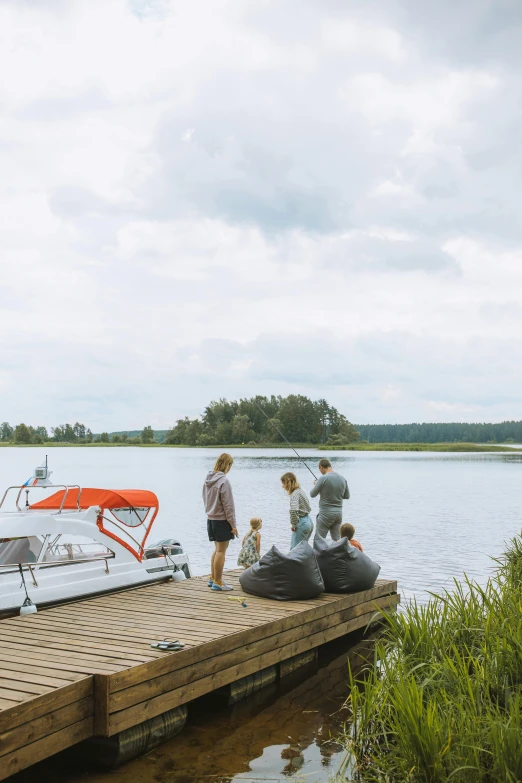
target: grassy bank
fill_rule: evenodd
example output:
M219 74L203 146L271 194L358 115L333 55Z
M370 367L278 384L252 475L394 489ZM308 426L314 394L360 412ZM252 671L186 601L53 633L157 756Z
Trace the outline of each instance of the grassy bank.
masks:
M500 444L490 444L486 445L466 443L376 443L357 442L343 446L332 446L322 445L318 446L319 450L334 451L399 451L452 452L501 452L514 453L521 452L522 449L513 448Z
M522 779L522 539L516 538L512 542L495 575L483 589L467 580L453 590L431 600L427 606L410 605L402 612L388 618L386 636L377 644L378 665L367 671L367 678L352 688L349 704L354 722L345 735L346 747L356 760L355 780L368 783L440 783L450 780L454 783L516 783Z
M333 446L296 443L292 444L295 448L303 450L314 449L331 453L337 451L367 451L462 452L473 453L490 452L521 453L522 449L513 448L499 444L492 444L484 445L465 443L375 443L358 442L342 446ZM49 442L37 444L25 444L9 442L0 442L0 447L18 447L59 448L63 447L86 448L125 448L129 447L150 448L172 448L176 449L197 448L208 448L225 450L232 449L289 449L288 445L284 443L250 444L226 444L197 447L184 445L159 443L155 442L142 444L134 443L93 442L89 443Z

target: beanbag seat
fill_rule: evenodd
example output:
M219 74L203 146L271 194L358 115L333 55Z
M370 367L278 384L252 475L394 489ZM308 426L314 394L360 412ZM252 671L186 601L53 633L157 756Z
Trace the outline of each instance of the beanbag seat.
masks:
M350 545L348 538L343 538L330 544L321 537L317 535L314 541L314 550L325 586L326 592L341 593L351 593L363 591L373 587L380 571L380 566L369 558L366 554Z
M301 600L315 598L325 589L314 551L307 541L302 541L288 553L280 552L275 545L257 562L240 575L239 580L242 588L245 592L258 596L282 601Z

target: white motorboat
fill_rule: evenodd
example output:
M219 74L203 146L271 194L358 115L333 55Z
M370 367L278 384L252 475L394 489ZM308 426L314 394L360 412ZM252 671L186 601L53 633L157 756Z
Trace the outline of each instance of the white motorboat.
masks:
M191 576L189 559L176 539L165 539L147 547L146 543L159 510L158 498L153 492L146 490L115 490L51 484L47 464L36 469L34 476L25 485L7 488L0 503L0 616L19 612L25 603L24 613L45 606L170 578L183 579ZM54 491L51 495L32 503L29 497L36 488ZM15 510L3 511L9 494L14 501Z

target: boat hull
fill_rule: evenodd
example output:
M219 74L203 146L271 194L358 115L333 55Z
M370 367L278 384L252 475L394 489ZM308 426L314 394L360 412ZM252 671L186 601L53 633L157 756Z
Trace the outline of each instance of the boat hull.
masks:
M31 571L24 569L24 574L28 595L37 608L48 606L161 581L171 578L175 570L183 570L185 577L191 575L187 555L175 555L168 558L163 557L146 560L142 562L134 561L119 562L110 558L82 563L63 564L50 566L44 564L33 566ZM0 618L18 614L26 596L19 572L14 570L0 575Z

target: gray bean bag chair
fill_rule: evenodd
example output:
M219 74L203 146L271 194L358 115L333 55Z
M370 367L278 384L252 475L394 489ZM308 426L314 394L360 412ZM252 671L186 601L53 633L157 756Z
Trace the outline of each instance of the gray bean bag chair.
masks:
M241 586L245 592L262 597L284 601L310 599L315 597L324 592L325 588L313 549L306 541L302 541L288 553L282 553L274 546L256 563L242 573L239 578Z
M373 587L380 571L380 566L358 549L351 546L347 538L343 538L330 544L321 537L317 535L314 541L314 550L327 592L338 593L350 593L363 591Z

